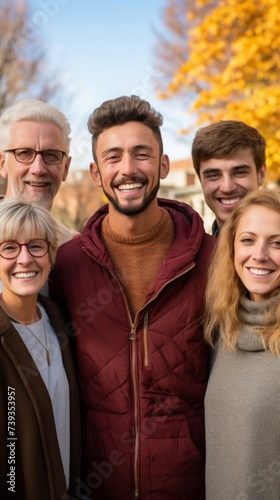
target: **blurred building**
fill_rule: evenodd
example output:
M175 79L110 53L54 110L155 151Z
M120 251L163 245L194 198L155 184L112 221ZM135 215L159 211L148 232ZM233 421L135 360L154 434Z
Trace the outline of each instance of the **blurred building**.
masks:
M211 233L211 227L214 219L214 215L205 202L199 179L193 167L192 160L189 159L180 160L171 162L171 166L169 174L166 179L161 180L161 185L159 193L160 197L173 199L184 202L190 205L200 214L204 221L205 229L207 232Z

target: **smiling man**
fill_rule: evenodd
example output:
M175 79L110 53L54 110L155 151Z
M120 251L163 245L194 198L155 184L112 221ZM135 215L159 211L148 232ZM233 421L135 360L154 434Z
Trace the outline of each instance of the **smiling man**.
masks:
M163 118L148 103L136 96L124 96L104 103L89 117L88 126L91 133L94 162L89 166L93 180L103 190L109 202L91 217L80 237L64 245L59 250L55 268L50 281L52 296L67 308L73 322L77 326L76 347L83 420L83 455L84 477L82 483L82 493L96 500L135 500L160 500L164 498L185 498L204 500L204 410L203 401L207 379L207 349L201 327L201 312L203 304L205 271L209 261L214 239L204 231L202 219L191 207L183 203L157 198L160 180L166 177L169 171L169 158L164 154L160 128Z
M6 199L13 198L29 203L36 203L50 210L52 206L54 198L57 193L62 181L66 180L71 160L69 155L70 141L70 125L63 113L53 106L38 100L23 100L5 110L0 119L0 175L7 180ZM59 245L78 234L70 230L59 222Z
M204 194L205 202L214 213L216 218L212 227L212 234L217 236L222 225L230 216L233 210L238 203L249 191L256 190L263 184L265 176L266 166L265 150L266 144L264 137L254 128L240 121L229 120L214 123L200 129L196 133L192 146L192 156L194 168L199 177Z

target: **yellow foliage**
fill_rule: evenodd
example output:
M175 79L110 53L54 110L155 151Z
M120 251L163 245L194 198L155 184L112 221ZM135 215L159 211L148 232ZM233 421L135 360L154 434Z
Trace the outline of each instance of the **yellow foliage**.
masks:
M280 26L279 18L280 12L279 0L241 0L194 0L190 2L185 0L189 29L188 29L186 42L187 50L187 58L174 75L164 94L165 98L180 92L194 91L194 102L189 111L197 115L196 126L222 119L236 119L241 120L257 128L267 139L267 165L270 178L280 177ZM191 2L192 9L187 9Z

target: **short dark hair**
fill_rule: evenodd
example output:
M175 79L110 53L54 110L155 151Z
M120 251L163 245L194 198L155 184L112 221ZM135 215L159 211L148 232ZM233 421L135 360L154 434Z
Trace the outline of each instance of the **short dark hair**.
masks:
M148 102L139 98L138 96L133 95L131 96L123 96L110 100L104 102L100 107L96 108L90 116L87 123L89 132L92 134L92 149L94 161L96 162L96 145L99 135L105 130L113 126L124 124L131 121L135 121L140 122L147 126L151 129L159 143L161 155L163 152L163 145L160 128L163 122L162 114L154 110Z
M200 178L200 165L202 161L206 161L213 158L224 158L232 155L242 149L250 149L258 172L265 163L266 159L265 150L266 146L266 142L263 136L254 128L241 121L229 120L223 120L198 129L192 145L192 155L193 165L197 174Z

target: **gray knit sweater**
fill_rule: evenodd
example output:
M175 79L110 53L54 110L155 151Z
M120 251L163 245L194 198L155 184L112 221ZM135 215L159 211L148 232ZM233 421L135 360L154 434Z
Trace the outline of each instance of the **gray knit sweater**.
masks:
M280 358L264 350L260 335L252 331L250 327L261 323L264 308L268 301L254 302L244 298L244 325L241 331L236 351L231 353L225 352L218 347L208 385L205 402L206 436L206 500L280 500Z

